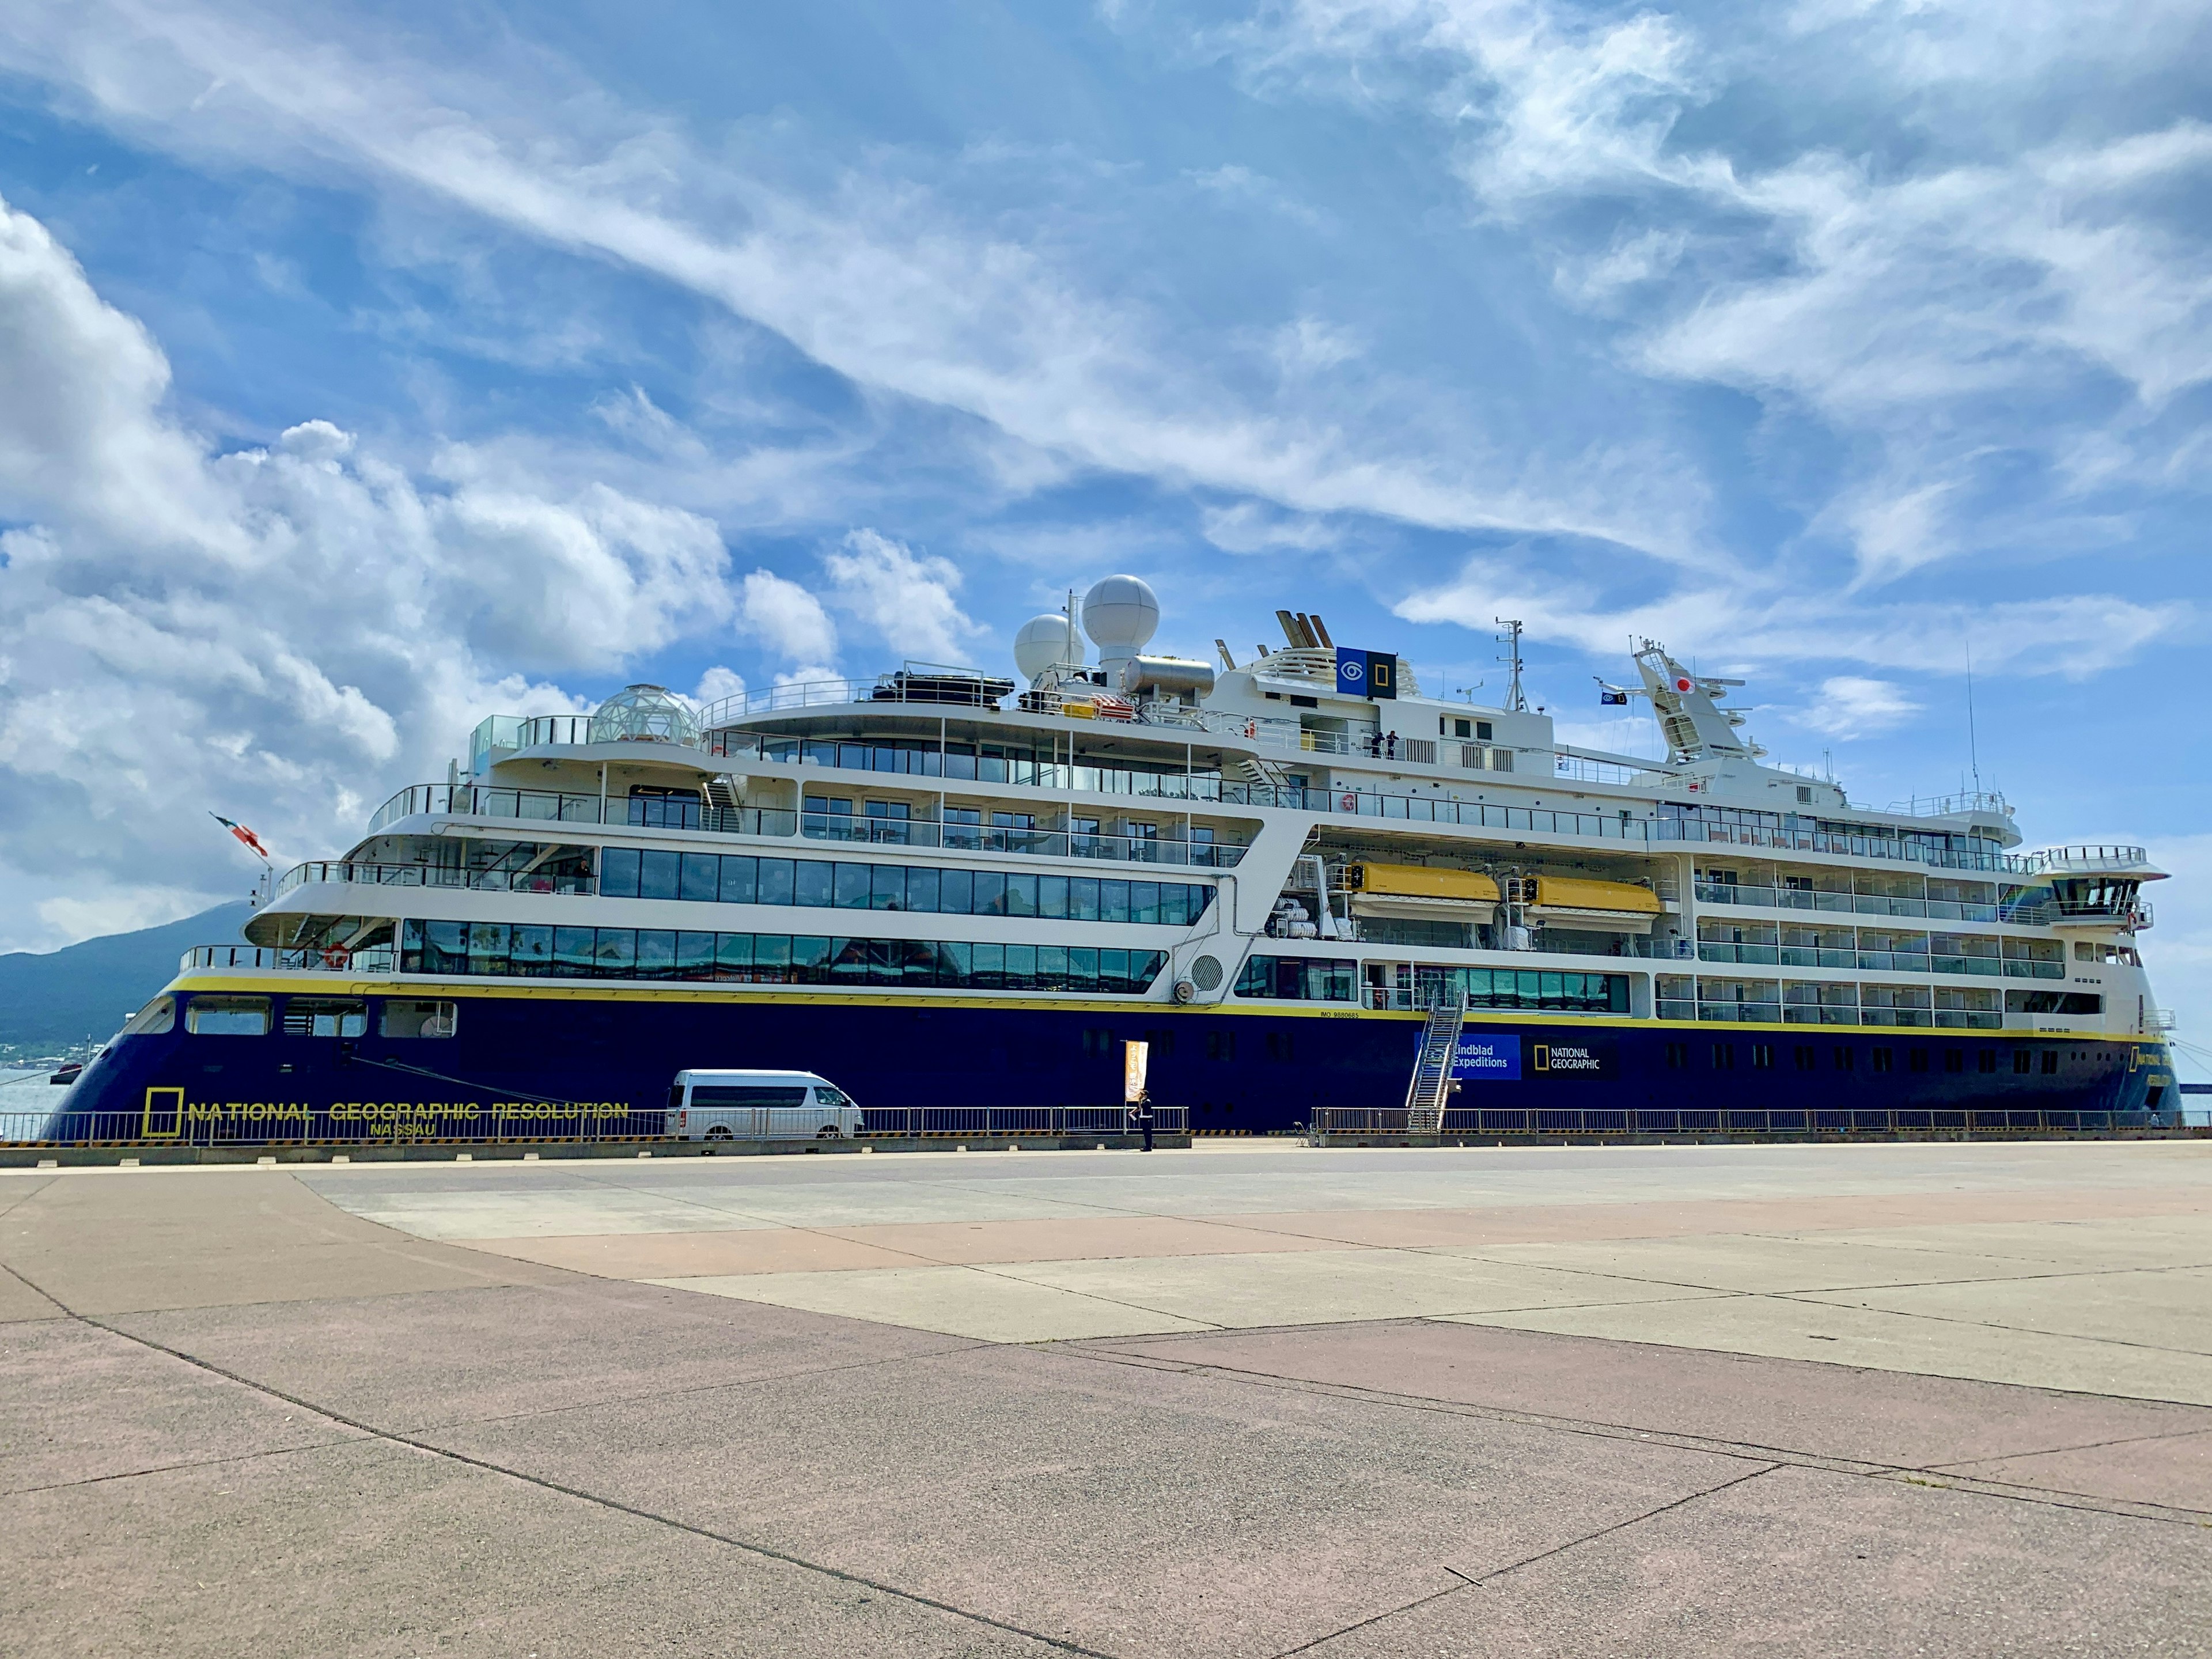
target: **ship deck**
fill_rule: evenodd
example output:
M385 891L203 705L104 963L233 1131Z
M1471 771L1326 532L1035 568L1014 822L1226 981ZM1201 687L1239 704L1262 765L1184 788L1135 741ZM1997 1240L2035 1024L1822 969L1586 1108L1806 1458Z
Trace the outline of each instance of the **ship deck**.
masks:
M0 1171L0 1461L12 1560L5 1607L25 1653L532 1653L1285 1655L2180 1651L2212 1621L2212 1142L2164 1142L1324 1150L1228 1140L1181 1152Z

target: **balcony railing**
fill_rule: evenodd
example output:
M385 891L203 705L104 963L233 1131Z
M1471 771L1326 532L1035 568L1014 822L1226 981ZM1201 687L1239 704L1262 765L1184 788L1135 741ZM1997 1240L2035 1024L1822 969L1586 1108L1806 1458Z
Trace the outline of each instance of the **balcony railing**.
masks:
M1717 1002L1663 999L1655 1002L1656 1017L1663 1021L1694 1021L1829 1026L1905 1027L1986 1030L2002 1030L2003 1016L1998 1012L1987 1011L1798 1004Z
M2042 849L2021 856L2023 863L2033 872L2057 875L2118 872L2142 869L2148 866L2146 849L2140 846L2117 844L2110 845L2075 845Z
M1699 881L1693 884L1698 903L1846 914L1857 914L1989 922L2000 920L1999 907L1994 903L1812 890L1808 890Z
M401 819L424 815L502 818L535 823L601 823L603 808L609 826L681 828L727 835L791 836L797 833L797 814L788 811L742 807L719 807L684 797L600 797L597 794L465 785L415 785L395 794L371 818L368 832L373 836Z
M382 886L428 887L538 893L587 894L596 890L591 878L536 872L475 871L416 864L388 864L342 861L316 861L295 866L279 880L276 891L279 897L304 884L323 883L359 884Z
M315 971L337 973L389 973L395 970L394 951L388 945L350 951L340 946L289 949L240 945L203 945L188 950L180 958L179 970L223 969L270 971Z
M1122 863L1217 868L1235 867L1246 852L1246 843L1118 836L1098 833L878 817L854 814L808 812L802 816L803 837L859 844L939 848L953 850L1103 860Z

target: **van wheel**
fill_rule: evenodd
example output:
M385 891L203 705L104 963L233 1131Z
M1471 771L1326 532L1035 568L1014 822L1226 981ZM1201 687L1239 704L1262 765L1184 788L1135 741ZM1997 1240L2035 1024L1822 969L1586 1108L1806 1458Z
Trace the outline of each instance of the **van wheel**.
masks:
M832 1124L828 1124L817 1130L817 1139L842 1139L842 1131L838 1126Z
M718 1125L709 1128L706 1133L705 1138L711 1141L727 1141L733 1138L732 1132L727 1125Z

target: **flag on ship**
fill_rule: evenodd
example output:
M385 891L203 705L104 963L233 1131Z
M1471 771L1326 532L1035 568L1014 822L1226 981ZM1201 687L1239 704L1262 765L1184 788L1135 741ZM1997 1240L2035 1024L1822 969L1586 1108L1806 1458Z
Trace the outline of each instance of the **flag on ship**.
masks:
M228 830L240 842L265 861L270 860L270 855L256 834L249 828L211 811L210 816Z

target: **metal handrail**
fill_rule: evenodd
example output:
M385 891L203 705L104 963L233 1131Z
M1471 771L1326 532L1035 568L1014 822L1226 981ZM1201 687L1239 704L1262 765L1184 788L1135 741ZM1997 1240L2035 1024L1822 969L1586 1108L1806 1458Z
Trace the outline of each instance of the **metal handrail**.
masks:
M2042 1133L2098 1133L2166 1127L2173 1120L2156 1112L2082 1109L1929 1108L1844 1109L1801 1108L1710 1109L1484 1107L1448 1107L1437 1130L1422 1134L1411 1127L1407 1108L1317 1108L1309 1132L1316 1139L1358 1137L1450 1140L1454 1137L1620 1136L1705 1134L1804 1134L1881 1135L1932 1132L2014 1135Z

